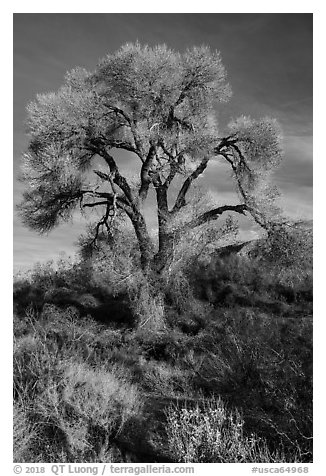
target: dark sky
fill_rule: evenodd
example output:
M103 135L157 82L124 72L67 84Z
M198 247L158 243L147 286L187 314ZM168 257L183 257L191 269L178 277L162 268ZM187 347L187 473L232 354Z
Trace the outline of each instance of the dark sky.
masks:
M277 118L284 131L285 159L275 178L283 194L282 203L287 214L292 217L312 218L312 14L210 14L14 14L14 205L21 200L21 185L16 179L19 169L21 155L27 145L24 122L26 117L25 107L38 93L58 90L66 71L76 66L82 66L90 70L94 69L99 60L109 52L113 52L126 42L138 41L152 45L162 43L181 51L191 46L205 44L220 51L233 92L231 101L219 109L221 128L233 117L245 114L257 118L268 115ZM14 211L14 269L30 267L36 262L58 257L60 251L71 255L75 250L75 241L84 228L84 223L78 219L72 224L65 224L43 237L24 228ZM208 170L202 182L220 194L221 205L234 198L232 186L223 170L217 168ZM124 168L130 167L127 159L123 157Z

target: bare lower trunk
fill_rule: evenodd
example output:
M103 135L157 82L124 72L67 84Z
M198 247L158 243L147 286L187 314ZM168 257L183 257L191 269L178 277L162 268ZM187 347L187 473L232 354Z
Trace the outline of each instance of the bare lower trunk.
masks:
M149 235L145 221L141 214L137 218L132 220L132 223L134 227L138 242L139 246L141 261L141 265L142 269L146 274L150 268L151 269L154 256L154 249L152 241Z
M153 243L149 235L145 221L142 217L132 221L137 238L140 254L142 270L147 274L152 271L157 275L162 273L171 263L173 256L174 235L163 230L162 231L162 226L159 230L159 249L155 254Z
M153 260L153 269L156 274L162 274L164 270L170 265L173 257L174 234L170 226L171 217L168 210L167 191L167 187L163 185L156 188L156 192L158 216L158 228L159 248Z
M131 220L137 236L141 258L141 262L142 270L147 274L152 272L154 277L162 274L164 270L169 266L173 258L174 239L175 235L170 226L171 217L168 210L167 195L167 188L164 186L156 187L158 219L158 237L159 241L158 246L158 250L155 254L153 243L149 235L144 217L141 213L130 215Z
M163 273L164 269L170 266L173 258L173 253L174 243L173 234L165 233L161 233L159 236L159 249L154 258L153 264L153 268L155 272L159 274Z

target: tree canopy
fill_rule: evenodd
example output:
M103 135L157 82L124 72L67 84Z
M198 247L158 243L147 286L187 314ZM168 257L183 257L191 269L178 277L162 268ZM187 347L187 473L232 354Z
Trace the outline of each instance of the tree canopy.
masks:
M187 231L217 219L227 212L250 214L262 227L267 228L278 211L275 202L277 191L270 182L269 177L282 158L281 137L280 129L275 119L242 117L232 120L223 134L219 131L217 120L218 103L229 101L231 91L220 54L204 46L191 48L182 53L175 52L164 45L152 47L135 44L125 44L115 53L107 55L91 73L79 67L67 73L62 87L56 92L38 95L35 101L28 105L28 128L30 139L28 150L24 155L22 179L27 184L20 210L24 224L39 232L46 232L71 217L76 207L101 210L101 216L94 228L94 244L103 228L109 234L115 220L125 215L131 222L138 241L143 269L154 268L159 272L164 269L176 241ZM182 223L182 227L171 226L185 209L192 184L202 175L210 162L220 160L229 165L239 194L239 203L235 205L226 204L201 211ZM151 188L155 190L158 222L158 250L154 246L144 217L143 206ZM139 173L137 181L131 181L121 173L117 152L118 148L128 152L139 162ZM172 204L168 192L177 177L183 179Z

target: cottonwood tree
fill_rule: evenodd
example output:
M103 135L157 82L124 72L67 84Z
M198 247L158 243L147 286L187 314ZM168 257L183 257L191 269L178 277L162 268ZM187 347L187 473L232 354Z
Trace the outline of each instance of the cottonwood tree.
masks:
M169 262L175 245L181 237L198 227L217 220L228 212L241 215L251 215L263 228L268 228L275 213L275 192L269 180L272 170L281 160L280 132L276 121L268 118L256 120L244 116L231 122L223 135L218 130L216 115L218 104L229 99L231 91L226 81L226 72L219 53L204 47L194 47L181 54L163 46L151 47L128 43L118 51L105 57L92 73L79 67L66 74L64 85L55 93L40 94L28 107L29 148L23 157L22 179L27 184L20 210L24 223L32 229L44 233L71 217L76 208L101 210L100 216L94 229L94 244L103 230L109 234L115 221L124 216L130 220L137 238L143 271L162 273ZM176 224L184 212L192 185L204 173L210 161L223 161L229 166L239 194L239 203L212 207ZM152 240L144 215L144 205L151 189L155 191L158 226L158 247ZM139 164L139 179L132 182L122 174L119 162L119 149L128 152Z

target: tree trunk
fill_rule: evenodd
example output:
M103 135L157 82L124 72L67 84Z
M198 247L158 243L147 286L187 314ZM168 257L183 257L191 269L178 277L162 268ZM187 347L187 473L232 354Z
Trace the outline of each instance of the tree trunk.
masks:
M171 217L168 211L167 194L167 189L163 185L156 188L158 210L158 228L159 248L155 255L153 243L148 232L145 220L141 212L130 214L129 216L131 220L137 237L141 258L141 267L145 274L153 272L156 276L161 274L170 264L173 258L173 253L175 233L170 228Z
M148 232L145 220L141 214L137 215L139 216L133 218L132 222L137 238L139 246L141 259L141 265L142 269L146 274L150 268L151 268L154 256L154 249L153 244Z
M167 191L167 187L163 185L156 187L157 208L158 214L158 227L159 249L154 258L153 263L153 269L156 274L160 274L168 267L172 260L173 256L174 234L170 227L171 217L168 210Z
M154 258L153 264L153 268L156 273L160 274L171 264L173 257L174 239L174 235L171 233L164 233L160 232L159 235L159 250L156 254Z
M133 224L137 238L140 252L142 270L147 274L152 271L156 274L162 274L165 268L169 266L173 258L174 234L166 231L165 227L159 226L159 249L155 254L153 243L148 233L145 221L142 217L142 219L134 220Z

